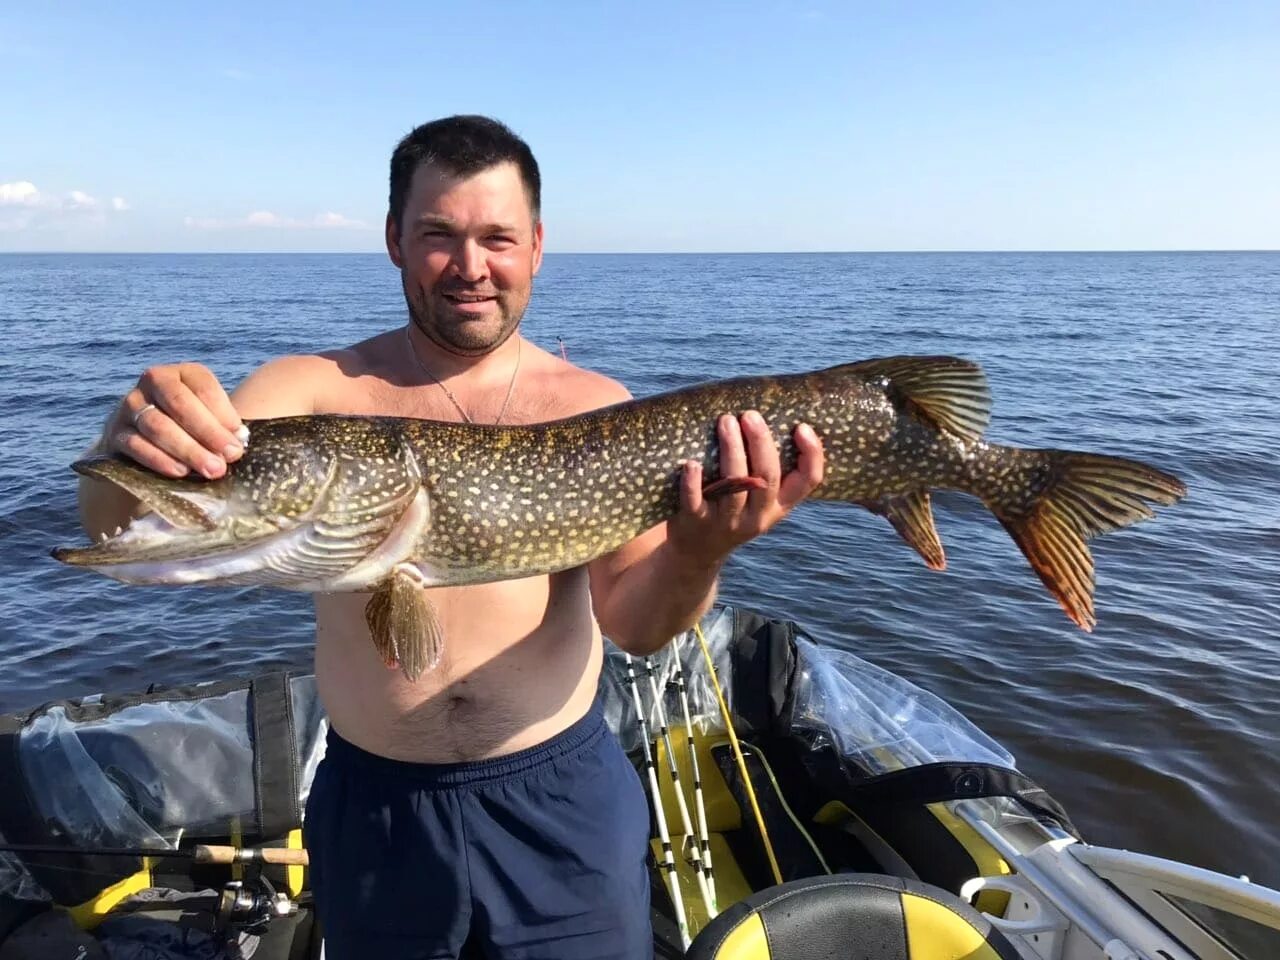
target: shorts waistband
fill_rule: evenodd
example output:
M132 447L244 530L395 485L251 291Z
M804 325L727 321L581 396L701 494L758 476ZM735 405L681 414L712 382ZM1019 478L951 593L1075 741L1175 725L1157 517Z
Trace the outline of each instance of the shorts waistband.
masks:
M592 746L609 731L600 704L597 700L582 718L546 741L507 755L482 760L445 763L427 763L399 760L371 753L343 738L330 727L327 735L325 758L341 766L412 782L427 787L456 787L487 783L518 777Z

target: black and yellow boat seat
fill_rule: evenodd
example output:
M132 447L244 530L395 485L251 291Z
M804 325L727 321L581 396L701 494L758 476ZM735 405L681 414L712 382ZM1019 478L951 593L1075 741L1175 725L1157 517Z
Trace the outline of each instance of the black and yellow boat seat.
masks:
M698 933L686 955L688 960L972 960L1019 960L1019 952L982 914L957 897L933 885L876 874L838 874L789 882L760 891L722 912Z

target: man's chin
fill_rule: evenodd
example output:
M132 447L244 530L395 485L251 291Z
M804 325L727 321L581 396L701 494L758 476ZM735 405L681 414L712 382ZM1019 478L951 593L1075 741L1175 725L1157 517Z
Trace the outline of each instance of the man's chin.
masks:
M437 328L435 339L446 349L461 355L475 356L490 352L503 344L517 328L518 324L507 324L495 311L495 315L488 317L450 317Z

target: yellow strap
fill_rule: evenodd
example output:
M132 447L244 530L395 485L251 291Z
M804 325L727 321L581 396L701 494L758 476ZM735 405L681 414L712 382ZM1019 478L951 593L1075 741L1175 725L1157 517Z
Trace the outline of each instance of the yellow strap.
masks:
M304 881L304 867L300 865L290 865L285 868L287 890L291 897L298 897L302 892ZM285 846L289 849L304 849L302 830L296 828L289 831Z
M230 825L229 843L234 848L240 848L243 844L243 834L239 815L235 815L231 818ZM243 865L238 862L233 862L231 869L232 880L242 881L244 877Z
M154 858L143 856L141 869L102 890L86 902L67 908L67 912L78 927L86 930L94 927L125 898L153 886L152 870L155 862Z
M700 644L733 751L753 813L757 823L770 865L776 883L781 884L783 880L765 824L744 759L740 744L736 735L728 708L718 681L714 663L708 646L699 624L695 623L693 628Z

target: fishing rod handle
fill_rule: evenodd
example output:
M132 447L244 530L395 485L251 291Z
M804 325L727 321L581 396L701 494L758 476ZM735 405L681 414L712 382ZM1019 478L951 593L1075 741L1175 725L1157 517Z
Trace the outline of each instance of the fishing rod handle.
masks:
M197 845L194 849L194 858L197 863L228 864L239 863L259 863L306 866L310 862L306 849L282 848L240 848L231 846Z

